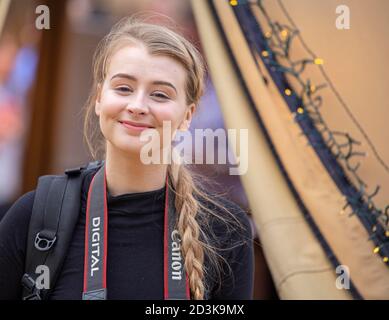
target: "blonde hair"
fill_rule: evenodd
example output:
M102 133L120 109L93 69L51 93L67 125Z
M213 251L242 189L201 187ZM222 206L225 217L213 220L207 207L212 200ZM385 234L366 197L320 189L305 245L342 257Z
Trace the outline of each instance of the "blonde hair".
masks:
M145 22L145 20L138 17L127 17L118 22L102 40L98 46L93 59L93 83L91 92L85 106L84 137L94 159L105 155L105 140L98 126L98 119L94 111L95 102L97 97L98 87L104 82L110 59L119 46L126 42L134 42L142 43L151 55L159 55L171 57L183 66L187 72L186 85L186 103L197 105L204 91L205 64L198 50L186 39L168 27ZM207 256L220 277L221 266L220 261L224 260L214 245L217 239L210 240L214 236L210 224L210 217L216 217L227 224L242 227L240 221L214 197L210 197L195 181L196 175L183 165L174 164L168 165L169 187L175 194L175 205L178 215L177 228L181 237L181 248L186 271L188 275L191 295L191 299L199 300L204 299L206 287L205 280L205 275L210 269L205 266L204 262L205 256ZM211 210L205 203L211 204L227 213L222 215L215 210Z

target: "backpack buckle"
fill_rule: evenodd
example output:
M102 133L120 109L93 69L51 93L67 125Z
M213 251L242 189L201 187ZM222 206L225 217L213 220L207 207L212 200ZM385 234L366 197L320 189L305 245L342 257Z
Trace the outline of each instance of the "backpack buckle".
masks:
M40 251L47 251L51 249L51 248L54 244L56 240L56 236L54 234L51 238L47 233L47 232L42 231L37 233L34 244L36 249Z
M94 169L98 168L102 166L104 162L104 160L95 160L97 161L90 162L87 164L86 165L67 169L64 171L66 175L71 176L75 176L79 175L82 171L86 169L87 170Z
M82 169L84 168L82 167L77 167L75 168L66 169L65 171L65 174L70 176L75 175L76 175L80 174Z
M23 300L42 300L42 298L40 294L40 290L36 288L36 284L34 279L27 273L25 273L22 278L22 284L24 287L24 288L28 290L29 294L23 297Z

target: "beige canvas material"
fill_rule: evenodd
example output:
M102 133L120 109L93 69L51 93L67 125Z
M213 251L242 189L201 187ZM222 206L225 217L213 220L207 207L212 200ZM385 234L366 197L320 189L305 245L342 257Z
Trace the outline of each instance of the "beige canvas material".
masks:
M284 299L349 299L351 295L345 290L338 290L335 285L337 276L319 244L305 220L275 160L259 126L250 108L249 102L243 91L242 85L236 75L214 20L210 12L206 1L200 0L194 0L192 4L197 24L213 81L216 89L227 127L238 129L248 128L249 132L249 165L248 172L241 176L259 232L262 246L280 297ZM226 1L214 1L219 14L229 16L227 24L235 22L231 18L231 10ZM230 24L228 28L230 37L236 37L239 29Z
M363 297L370 299L384 299L389 297L389 270L382 262L380 256L373 254L373 243L368 241L368 234L356 216L351 217L339 214L345 201L312 148L308 146L306 138L300 135L301 130L294 121L284 101L271 81L269 87L265 86L253 60L235 19L229 6L221 1L214 1L224 29L228 29L226 35L250 93L272 139L278 153L294 185L322 233L341 263L349 268L352 280ZM261 64L260 69L264 71L265 67ZM269 74L264 75L270 80Z

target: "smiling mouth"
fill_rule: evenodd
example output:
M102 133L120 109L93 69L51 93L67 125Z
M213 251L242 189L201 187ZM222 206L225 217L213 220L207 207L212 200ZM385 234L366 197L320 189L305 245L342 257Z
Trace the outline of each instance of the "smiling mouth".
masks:
M125 127L129 129L136 130L136 131L140 131L151 128L155 128L154 127L146 125L147 124L139 124L126 121L117 121Z

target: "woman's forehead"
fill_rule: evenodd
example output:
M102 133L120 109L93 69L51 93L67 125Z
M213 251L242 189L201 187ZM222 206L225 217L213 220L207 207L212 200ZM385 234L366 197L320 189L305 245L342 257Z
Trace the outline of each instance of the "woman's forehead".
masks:
M168 81L173 83L179 87L184 85L186 76L186 70L182 65L171 57L160 55L151 55L144 46L134 45L126 45L115 52L110 59L107 71L107 78L111 78L116 74L128 74L139 80L153 81L158 80Z

